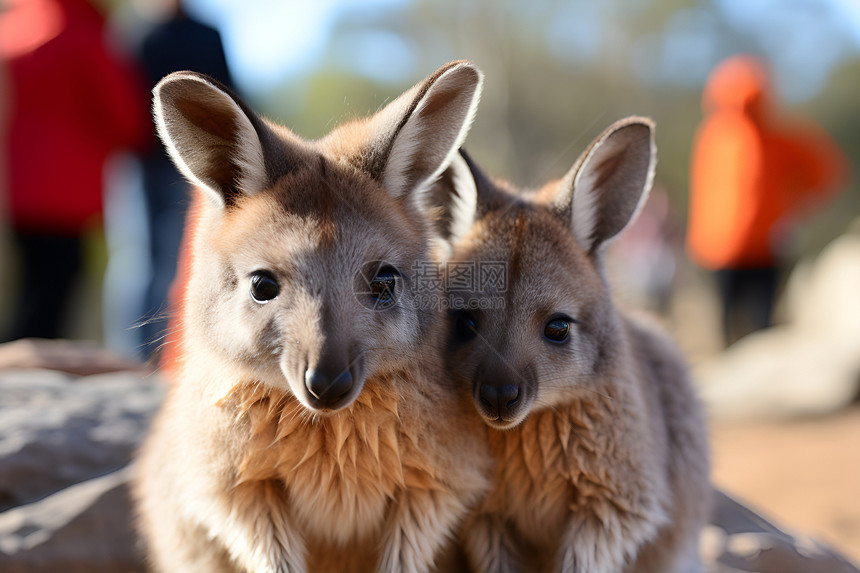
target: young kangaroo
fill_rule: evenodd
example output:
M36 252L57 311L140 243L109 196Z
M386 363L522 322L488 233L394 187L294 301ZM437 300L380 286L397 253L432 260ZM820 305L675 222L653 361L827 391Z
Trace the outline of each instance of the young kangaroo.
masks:
M480 572L553 571L588 573L650 572L664 573L700 571L697 540L709 508L708 454L703 415L693 393L682 358L668 339L646 321L619 312L613 303L604 268L604 247L634 219L649 193L655 166L653 126L648 119L630 118L614 124L591 144L564 178L533 193L518 194L503 183L492 183L469 159L460 169L470 169L477 192L477 211L457 215L458 220L474 220L470 229L455 246L451 260L476 263L480 277L482 265L504 263L506 275L458 296L497 303L465 306L453 313L448 372L472 391L475 405L488 426L488 441L497 464L492 479L492 490L463 528L463 542L472 566Z
M445 320L414 303L407 273L431 255L435 212L425 204L430 189L462 143L477 106L483 76L465 61L444 66L370 118L344 124L319 141L307 141L257 116L236 96L206 77L186 71L169 75L154 89L157 128L175 163L202 192L191 249L190 273L184 300L180 353L174 360L175 380L141 453L135 493L140 528L155 570L167 572L427 571L438 551L486 488L490 459L477 431L483 426L465 394L445 379L437 351Z

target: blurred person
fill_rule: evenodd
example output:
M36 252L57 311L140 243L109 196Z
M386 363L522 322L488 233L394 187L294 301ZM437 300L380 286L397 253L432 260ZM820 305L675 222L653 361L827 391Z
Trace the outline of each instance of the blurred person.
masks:
M7 66L4 59L0 57L0 341L3 340L3 326L7 321L8 314L11 310L9 292L12 285L12 276L8 269L10 265L9 238L9 231L7 227L8 216L7 197L6 141L4 136L8 119L9 95ZM4 9L0 4L0 12Z
M7 202L6 137L4 137L8 120L8 114L10 105L9 96L9 86L7 64L4 58L0 58L0 242L5 241L5 234L6 230L2 224L9 218L6 216L7 210ZM0 4L0 14L4 8L2 4ZM6 246L4 243L0 243L0 247Z
M188 201L188 186L184 177L178 172L160 143L153 139L152 151L141 157L141 174L143 197L146 208L146 235L149 239L147 252L149 276L140 306L143 318L138 329L137 346L144 358L150 356L165 336L169 307L169 292L174 279ZM153 23L142 35L138 51L139 59L146 73L150 91L163 76L175 71L190 70L205 74L232 88L232 82L219 31L196 20L186 12L179 0L139 0L139 10L147 12Z
M83 237L99 225L102 208L102 172L106 157L123 147L132 147L143 143L147 127L146 106L141 97L141 81L134 69L109 48L104 38L105 17L86 0L7 0L0 16L0 56L6 69L9 100L3 134L7 175L6 214L21 268L11 324L4 337L10 340L25 337L56 338L62 334L62 325L74 283L83 266Z
M832 197L847 176L847 164L840 150L827 134L811 121L781 117L769 93L768 76L763 64L749 55L737 55L721 63L709 77L703 95L704 118L696 134L691 161L691 191L687 240L687 251L701 267L715 272L723 308L723 332L726 346L751 332L770 325L781 265L800 217Z
M0 221L6 220L6 171L5 167L6 159L5 140L6 138L1 135L5 133L8 115L9 101L9 94L7 64L4 58L0 58ZM3 9L2 4L0 4L0 13ZM5 231L1 227L0 232Z

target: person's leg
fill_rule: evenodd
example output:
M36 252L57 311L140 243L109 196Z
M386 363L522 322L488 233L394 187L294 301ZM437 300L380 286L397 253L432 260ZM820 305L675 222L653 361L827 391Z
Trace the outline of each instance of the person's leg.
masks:
M175 276L178 256L188 199L188 186L173 166L166 160L147 161L144 171L144 186L148 210L151 266L151 274L145 297L145 312L141 329L144 354L149 355L158 348L166 333L167 321L170 311L168 292Z
M74 285L83 263L82 240L78 237L54 236L13 232L13 239L18 250L21 263L21 273L18 288L18 296L13 313L11 328L8 336L9 340L28 337L49 338L59 338Z
M739 330L738 324L740 312L740 291L739 287L742 281L741 275L742 271L735 269L723 269L714 272L719 292L722 312L722 328L724 345L728 347L739 338L738 334Z
M749 318L751 331L763 329L771 326L779 275L778 269L774 267L748 269L748 278L746 285L747 314Z
M146 217L146 209L139 160L129 155L113 157L106 167L106 190L104 208L104 219L105 235L108 251L108 263L105 274L103 294L103 326L106 346L128 358L141 356L141 343L139 325L144 309L146 286L150 276L150 263Z
M727 346L747 335L770 326L779 274L778 268L767 267L765 268L731 269L719 271L720 290L723 300L725 341Z

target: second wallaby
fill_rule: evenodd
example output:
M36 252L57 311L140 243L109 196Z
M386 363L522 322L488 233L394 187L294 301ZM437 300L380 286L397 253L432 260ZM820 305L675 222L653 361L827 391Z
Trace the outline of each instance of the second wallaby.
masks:
M699 532L708 515L710 490L707 440L702 411L694 395L682 357L671 341L647 320L616 309L603 265L606 246L635 218L648 196L657 158L651 121L632 117L611 126L593 142L564 177L530 193L518 192L503 182L490 181L470 159L453 164L472 177L458 177L475 188L460 188L461 196L477 193L477 201L461 201L456 219L473 221L454 248L451 261L504 266L506 272L455 296L448 361L450 375L473 392L474 403L487 425L489 447L496 461L491 492L463 528L463 543L473 568L480 572L691 573L702 571L698 553Z

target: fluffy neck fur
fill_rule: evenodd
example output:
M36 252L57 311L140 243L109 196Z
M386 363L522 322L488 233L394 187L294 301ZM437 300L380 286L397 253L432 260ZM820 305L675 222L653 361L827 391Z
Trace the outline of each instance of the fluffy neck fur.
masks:
M231 413L247 438L235 476L236 486L269 481L277 482L290 492L298 515L307 531L321 539L341 545L355 541L353 532L363 530L366 537L377 533L371 527L381 524L386 507L399 487L434 490L440 477L420 448L417 428L400 423L397 386L408 378L404 371L367 379L364 388L354 403L337 414L323 417L310 415L298 401L287 392L248 382L238 383L218 405Z

